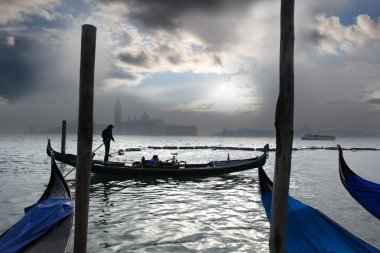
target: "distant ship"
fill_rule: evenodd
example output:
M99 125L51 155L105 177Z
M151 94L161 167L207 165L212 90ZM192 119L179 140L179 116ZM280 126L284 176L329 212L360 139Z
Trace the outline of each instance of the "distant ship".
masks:
M335 136L327 135L317 135L307 134L300 138L303 140L335 140Z

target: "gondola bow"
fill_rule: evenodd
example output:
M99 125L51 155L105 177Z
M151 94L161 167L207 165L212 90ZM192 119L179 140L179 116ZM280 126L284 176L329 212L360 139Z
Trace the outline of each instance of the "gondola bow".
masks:
M367 180L359 176L350 169L347 164L343 156L342 148L338 144L339 156L339 172L341 181L344 186L351 196L362 206L370 213L379 219L380 219L380 185L376 183Z
M51 160L51 176L47 187L37 203L25 209L25 216L14 225L0 236L0 252L9 253L13 252L32 253L42 253L55 252L59 253L66 252L67 247L71 231L74 212L73 201L72 202L70 191L65 180L59 170L53 158Z
M380 250L357 237L342 227L320 211L309 206L289 196L288 199L288 210L286 232L286 251L290 253L320 253L324 252L355 253L379 253ZM259 180L261 197L269 221L270 218L272 195L272 182L260 166L259 171Z

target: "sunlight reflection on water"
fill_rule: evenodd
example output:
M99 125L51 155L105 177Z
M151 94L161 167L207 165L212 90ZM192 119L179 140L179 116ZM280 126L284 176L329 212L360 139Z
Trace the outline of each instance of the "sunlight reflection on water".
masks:
M91 175L88 252L268 252L269 227L258 191L257 169L223 176L199 179L183 180L174 179L140 180L108 178ZM375 245L380 247L380 222L370 215L353 200L344 189L339 180L337 151L325 150L305 150L293 152L290 192L293 196L320 210L357 235ZM24 135L22 136L0 136L0 141L4 144L0 148L0 200L2 204L0 216L0 232L4 231L21 217L24 208L36 201L47 184L50 175L49 160L46 154L46 136L38 135ZM178 160L185 160L191 162L207 162L213 160L225 160L228 153L231 159L246 158L261 154L261 152L234 150L157 150L147 149L148 145L157 146L173 145L178 146L205 146L263 147L267 142L274 148L275 140L271 138L158 137L115 136L116 141L111 147L114 151L121 148L140 147L142 151L126 152L124 156L114 156L112 160L127 161L139 160L143 155L147 158L156 153L163 159L169 159L175 153ZM356 152L346 151L345 158L358 173L376 182L380 182L380 174L373 170L373 164L379 164L379 151ZM295 139L294 146L335 146L338 142L347 147L379 147L378 140L362 139L344 139L331 142L305 142ZM274 152L271 152L264 168L272 178L274 163ZM67 136L67 152L76 153L76 137ZM69 188L75 190L75 171L68 176ZM59 150L60 136L51 136L53 146ZM95 137L93 147L100 146L100 138ZM95 158L102 158L103 150L99 149ZM61 167L64 174L72 168ZM73 236L68 251L72 250Z
M90 230L94 232L92 241L104 241L104 236L112 235L107 240L107 246L113 250L117 247L121 251L149 252L151 248L155 252L197 252L201 251L214 252L244 252L248 242L250 249L259 252L266 249L266 237L268 226L266 219L261 210L258 190L253 179L235 176L226 176L186 181L180 181L173 179L149 182L129 180L120 182L116 181L96 181L101 179L93 178L91 199ZM262 228L258 230L254 229L259 222ZM118 234L115 238L112 234Z

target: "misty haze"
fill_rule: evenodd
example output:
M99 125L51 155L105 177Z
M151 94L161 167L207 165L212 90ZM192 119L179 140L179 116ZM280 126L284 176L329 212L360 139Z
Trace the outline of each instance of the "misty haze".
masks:
M42 132L51 127L59 127L62 120L77 121L79 80L80 28L83 23L90 22L97 27L97 40L95 74L94 121L98 124L108 124L114 121L114 109L116 98L120 98L123 121L146 112L154 119L160 117L166 124L197 126L197 135L209 135L220 132L224 129L233 130L243 128L274 131L275 106L278 94L279 24L279 12L280 6L278 1L224 1L205 4L200 1L185 3L160 4L160 11L155 11L157 2L147 1L141 9L138 1L126 1L114 2L94 1L92 6L79 2L73 7L70 2L51 1L30 1L21 6L8 1L0 4L4 14L0 19L0 131L4 133L25 133L33 126L35 132ZM362 4L343 1L339 3L304 1L296 5L295 78L295 129L302 129L305 124L317 130L334 131L350 131L364 133L377 133L379 124L379 42L378 4L368 1ZM77 7L78 12L70 12Z

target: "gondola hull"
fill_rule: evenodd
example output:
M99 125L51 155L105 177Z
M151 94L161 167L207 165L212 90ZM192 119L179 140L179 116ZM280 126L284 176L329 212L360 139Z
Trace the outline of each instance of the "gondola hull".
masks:
M367 180L359 176L349 168L343 156L342 148L338 144L339 156L339 172L340 178L342 183L346 189L354 199L370 213L377 218L380 219L380 184L375 183Z
M265 164L265 157L259 157L259 158L240 160L235 160L228 162L215 162L208 166L204 165L199 167L173 167L175 166L148 168L137 168L125 166L122 167L118 166L107 166L95 164L92 167L92 172L97 174L110 175L122 175L130 177L204 177L220 175L252 169Z
M320 211L309 206L289 196L288 199L288 207L286 231L286 252L297 253L302 253L306 252L310 253L333 252L356 253L379 253L380 250L357 237L342 227ZM270 221L272 200L272 186L273 184L262 168L259 168L259 181L261 197L267 216Z
M101 175L114 175L130 177L204 177L213 176L236 172L257 168L265 164L267 156L266 151L265 153L259 157L248 159L224 161L216 161L200 164L188 164L182 163L174 165L170 163L165 163L160 167L150 167L138 165L134 166L123 165L122 163L109 163L107 164L94 161L91 169L93 173ZM54 152L57 160L74 167L76 163L76 156L71 154L65 155L55 152L52 148L49 140L47 150L48 155Z
M17 223L0 236L0 252L8 252L39 253L58 252L56 253L66 252L67 247L71 232L73 217L73 205L69 188L66 183L53 158L52 157L51 172L51 176L47 187L42 195L36 204L28 208L24 217ZM17 242L12 240L14 236L18 236ZM48 205L55 207L52 210ZM34 228L30 229L33 224ZM41 213L39 210L43 210Z

